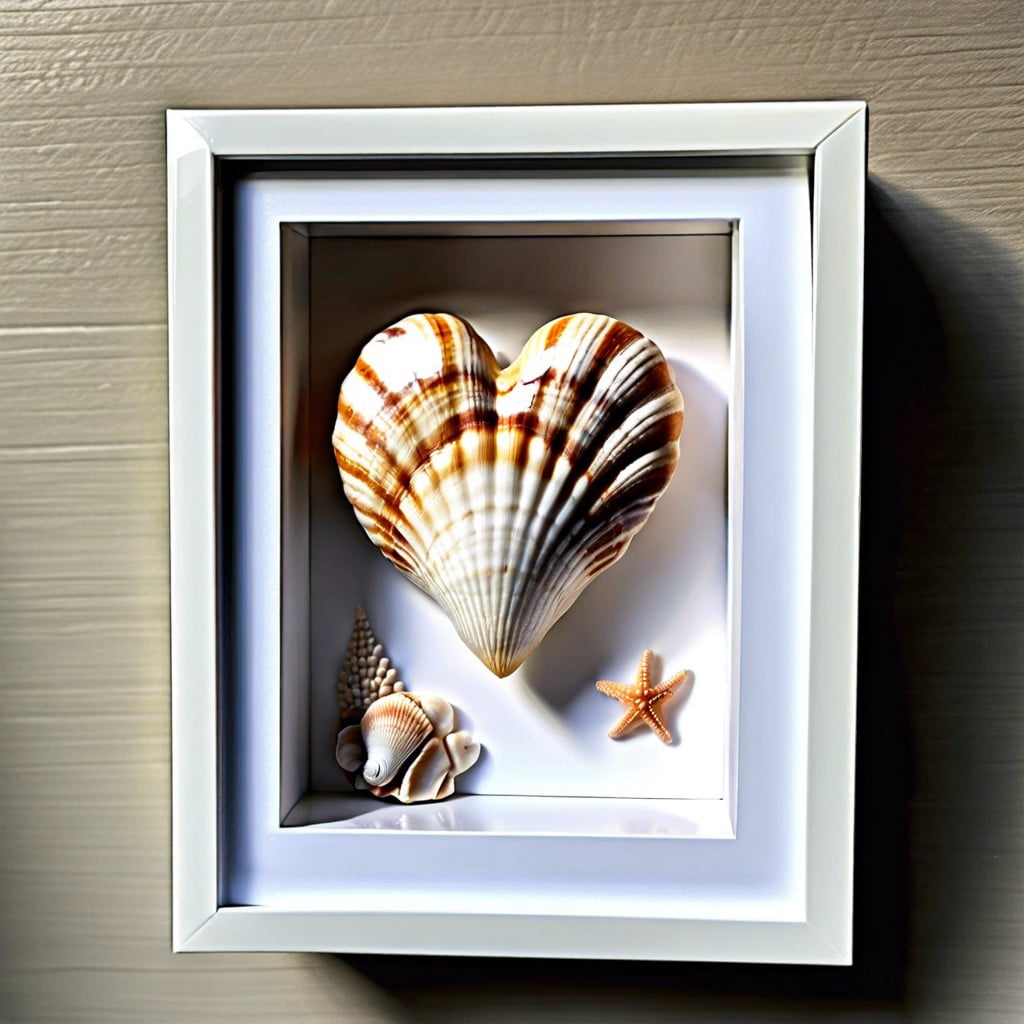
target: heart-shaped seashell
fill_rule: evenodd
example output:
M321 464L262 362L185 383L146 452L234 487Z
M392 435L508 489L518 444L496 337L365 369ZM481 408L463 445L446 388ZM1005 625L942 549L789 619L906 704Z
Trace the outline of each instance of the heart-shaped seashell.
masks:
M655 343L633 328L608 316L580 313L554 320L534 333L517 359L503 371L491 350L466 321L451 314L418 314L404 319L370 339L341 388L333 443L346 494L367 534L400 571L437 600L466 644L496 675L506 676L520 665L593 578L615 563L646 521L676 468L684 406L667 362Z

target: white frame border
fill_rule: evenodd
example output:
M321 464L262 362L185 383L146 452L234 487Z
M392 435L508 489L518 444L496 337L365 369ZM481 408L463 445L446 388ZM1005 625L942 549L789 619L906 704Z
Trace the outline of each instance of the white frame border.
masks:
M814 375L812 553L807 785L806 897L804 919L727 921L615 918L615 946L592 917L561 914L488 917L484 944L462 915L451 915L440 937L436 915L400 912L360 915L361 949L371 951L537 956L618 957L846 964L852 957L853 814L861 393L861 344L866 106L858 101L803 103L260 111L171 111L167 112L173 844L173 945L176 950L337 950L341 914L218 905L218 761L215 441L215 157L505 155L767 156L806 155L813 158L812 230Z

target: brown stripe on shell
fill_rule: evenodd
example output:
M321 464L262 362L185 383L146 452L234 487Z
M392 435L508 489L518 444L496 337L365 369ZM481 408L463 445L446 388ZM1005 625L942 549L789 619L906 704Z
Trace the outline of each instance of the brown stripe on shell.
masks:
M545 439L555 451L563 451L576 470L563 481L556 504L568 499L581 476L590 472L590 457L601 449L608 438L619 426L611 403L595 401L594 393L601 375L613 357L624 347L642 338L638 331L616 321L602 336L577 392L581 400L597 406L597 420L602 429L589 434L584 443L566 443L571 424L561 424ZM614 498L604 493L622 467L619 461L591 477L581 506L600 505L602 519L614 522L637 521L636 529L646 520L654 500L667 484L676 463L674 458L670 464L662 464L669 472L661 477L648 475ZM624 456L634 460L677 440L681 429L682 415L671 412L668 424L652 423L632 447L624 450ZM639 406L675 390L668 367L660 356L651 369L640 377L640 386L630 392L635 404ZM572 524L549 546L550 558L558 557L583 527L578 523ZM636 502L639 490L641 507L630 514L629 509ZM642 499L651 492L654 496L648 503ZM617 546L613 561L624 548ZM550 473L555 464L553 460L547 467ZM543 404L539 393L535 405ZM566 324L560 323L559 337ZM542 388L551 382L545 378ZM641 444L646 439L651 443Z

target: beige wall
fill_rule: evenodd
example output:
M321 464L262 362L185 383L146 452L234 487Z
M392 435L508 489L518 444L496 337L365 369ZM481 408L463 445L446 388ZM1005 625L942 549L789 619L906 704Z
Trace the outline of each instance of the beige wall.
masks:
M1019 0L641 1L627 0L358 0L231 3L9 0L0 12L0 936L0 1019L80 1022L437 1020L1018 1021L1024 1013L1024 898L1022 617L1024 613L1024 340L1021 279L1024 260L1024 17ZM858 97L870 101L874 213L869 241L868 356L858 917L860 967L850 971L430 961L278 955L173 957L169 954L168 689L164 161L162 109L169 106L393 105L811 98Z

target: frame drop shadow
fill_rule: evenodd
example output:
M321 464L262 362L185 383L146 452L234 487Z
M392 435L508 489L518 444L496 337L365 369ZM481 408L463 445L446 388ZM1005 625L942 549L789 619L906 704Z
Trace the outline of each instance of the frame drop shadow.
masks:
M379 986L416 1021L466 1019L450 1010L460 1002L473 1007L473 1019L549 1019L559 1008L572 1016L619 1013L628 998L633 1009L677 1015L687 1009L731 1014L730 1020L759 1021L774 1013L832 1014L841 1009L900 1013L908 1004L908 973L915 973L914 991L939 980L942 956L924 949L908 962L909 939L928 928L929 948L952 945L980 927L970 895L958 882L956 866L973 845L991 843L1004 830L1003 809L1020 805L1022 780L988 773L985 798L945 763L949 751L968 752L985 727L986 701L1000 699L1020 743L1024 691L1008 697L996 671L997 653L979 655L992 668L972 675L973 693L943 720L943 744L922 743L933 709L971 670L961 652L947 665L931 642L958 621L978 621L971 585L985 585L981 559L992 542L979 535L995 514L1016 539L1024 534L1024 506L1002 507L1008 473L1020 480L1024 429L1014 395L990 385L1002 376L1019 380L1023 370L1019 335L1024 316L1018 272L1010 254L916 198L871 180L868 193L866 248L854 915L853 967L634 962L619 970L601 961L350 955L333 957L340 991L351 971ZM934 588L947 582L952 566L963 575L964 588L935 600ZM937 836L962 858L943 856L930 837ZM955 485L958 470L974 480L972 493ZM934 682L942 671L951 679L936 696ZM944 806L960 810L957 821L943 820ZM530 997L543 987L543 1002ZM1003 426L988 433L976 426Z

